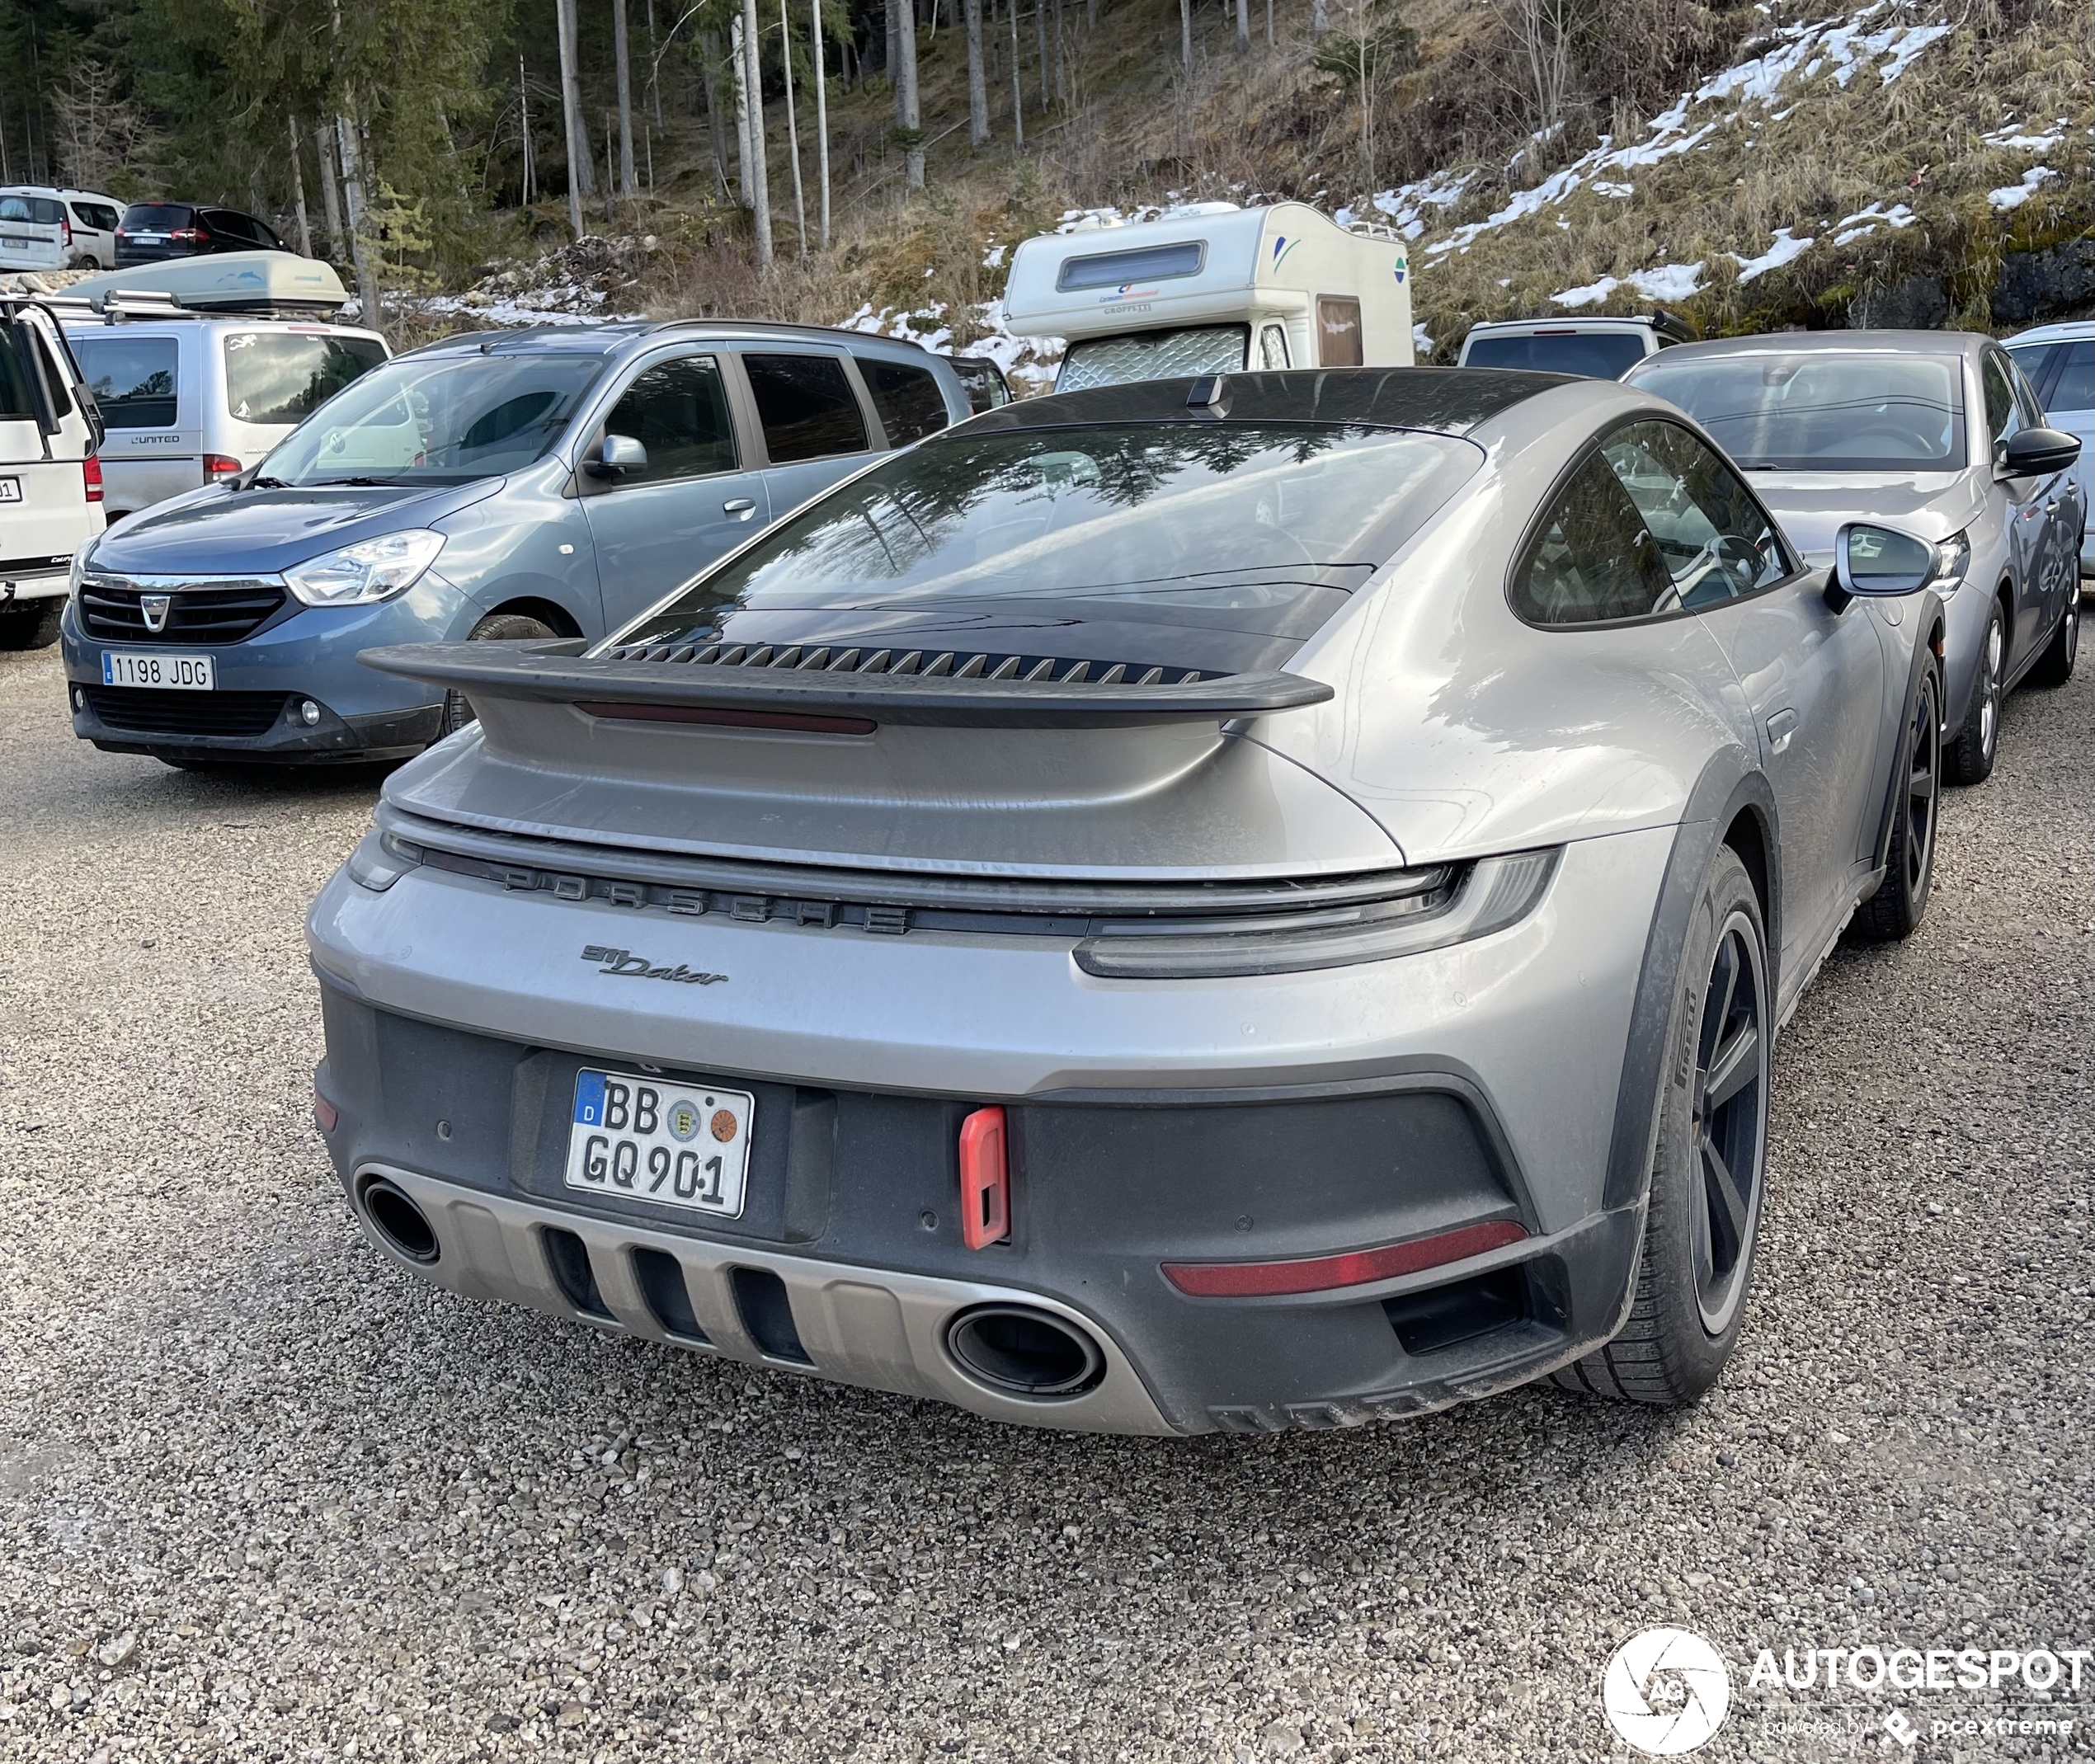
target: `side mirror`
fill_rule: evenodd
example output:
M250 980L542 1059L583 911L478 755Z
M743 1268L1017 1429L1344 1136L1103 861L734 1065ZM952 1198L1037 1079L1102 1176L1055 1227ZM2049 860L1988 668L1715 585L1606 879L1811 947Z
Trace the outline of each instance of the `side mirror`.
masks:
M2003 467L2007 477L2017 478L2046 475L2070 468L2079 457L2082 444L2079 438L2067 432L2041 426L2024 427L2008 440L2003 450Z
M607 434L583 464L586 473L599 478L614 479L643 472L648 463L645 446L633 437L616 434Z
M1928 585L1937 573L1937 548L1925 541L1889 528L1867 523L1851 523L1840 528L1835 539L1835 563L1826 589L1826 600L1835 612L1842 611L1853 599L1859 597L1900 597L1914 593Z

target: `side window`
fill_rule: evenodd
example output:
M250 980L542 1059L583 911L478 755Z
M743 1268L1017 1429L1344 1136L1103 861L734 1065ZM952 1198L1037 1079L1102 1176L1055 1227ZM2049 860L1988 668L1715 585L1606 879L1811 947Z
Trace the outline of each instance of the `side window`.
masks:
M1348 297L1318 296L1316 303L1320 349L1320 365L1325 366L1360 366L1364 361L1361 309L1358 299Z
M1603 444L1602 454L1629 494L1658 548L1673 587L1656 610L1693 609L1752 593L1789 575L1793 567L1777 531L1740 478L1719 456L1686 430L1667 421L1633 422L1617 431Z
M1989 350L1984 356L1982 369L1988 427L1993 446L1996 450L2022 425L2013 387L2001 356Z
M32 331L27 333L34 336L40 371L49 395L53 417L62 419L72 414L74 404L69 390L70 377L59 365L57 354L42 332Z
M178 346L174 338L125 334L120 327L110 327L106 332L74 338L73 346L85 378L109 426L114 429L169 428L178 425Z
M2045 420L2044 407L2036 394L2030 378L2011 355L2007 369L2012 382L2021 426L2041 426Z
M624 392L605 422L605 432L631 437L647 449L647 460L643 470L624 480L625 483L656 482L735 470L738 462L731 418L718 364L712 357L690 356L657 363L644 370Z
M902 447L946 428L950 421L944 398L935 376L926 369L906 364L875 358L859 357L857 362L892 447Z
M1605 459L1598 451L1587 458L1566 483L1514 572L1511 597L1514 613L1531 623L1547 625L1578 624L1644 617L1659 609L1673 590L1673 579L1632 500Z
M2059 367L2050 397L2050 408L2057 412L2080 413L2095 410L2095 337L2060 345L2064 358Z
M1285 369L1290 366L1284 328L1277 325L1268 325L1262 327L1259 340L1259 367L1263 369Z
M861 411L839 360L835 357L747 353L742 358L773 463L779 464L867 449L869 441Z

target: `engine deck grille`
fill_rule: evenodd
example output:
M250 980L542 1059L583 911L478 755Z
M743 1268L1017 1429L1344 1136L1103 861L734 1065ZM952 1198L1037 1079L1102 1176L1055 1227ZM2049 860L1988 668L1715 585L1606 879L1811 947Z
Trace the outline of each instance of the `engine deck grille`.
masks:
M682 644L621 645L605 652L610 659L714 667L938 678L1071 684L1145 686L1191 684L1226 676L1140 662L1105 661L1005 652L815 645Z

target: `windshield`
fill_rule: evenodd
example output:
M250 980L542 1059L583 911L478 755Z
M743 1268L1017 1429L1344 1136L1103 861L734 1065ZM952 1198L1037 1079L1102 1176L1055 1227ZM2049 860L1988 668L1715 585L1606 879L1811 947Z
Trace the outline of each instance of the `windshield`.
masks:
M1160 331L1089 340L1072 345L1067 350L1056 381L1056 391L1065 393L1095 386L1241 370L1246 366L1249 325L1236 324Z
M544 355L474 355L396 359L355 380L269 454L262 473L282 484L303 486L346 482L464 482L517 469L541 457L554 443L604 365L601 357Z
M1463 354L1464 366L1534 370L1607 379L1617 378L1645 356L1643 338L1627 332L1544 333L1471 336Z
M1961 469L1965 460L1956 357L1871 352L1815 351L1655 357L1633 376L1636 386L1674 402L1702 423L1737 464L1745 469L1843 472Z
M1236 670L1273 664L1325 620L1479 465L1476 447L1449 437L1361 427L1188 422L952 434L897 455L830 493L623 634L620 642L780 642L954 646Z

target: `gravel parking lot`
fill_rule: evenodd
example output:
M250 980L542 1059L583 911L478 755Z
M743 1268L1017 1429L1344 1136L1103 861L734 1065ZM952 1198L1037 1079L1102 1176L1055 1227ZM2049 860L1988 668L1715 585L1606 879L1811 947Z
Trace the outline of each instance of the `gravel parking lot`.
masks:
M2095 1690L1872 1692L1748 1683L1759 1649L2095 1649L2090 1188L2090 943L2095 934L2095 677L2011 701L1995 780L1947 799L1934 903L1910 945L1835 956L1780 1046L1768 1231L1748 1333L1723 1385L1692 1414L1668 1417L1536 1389L1417 1423L1344 1433L1159 1443L1007 1431L944 1407L751 1371L453 1298L398 1273L360 1240L308 1120L320 1020L299 936L304 906L366 821L370 776L228 781L92 751L71 737L56 652L0 659L0 1759L1589 1759L1624 1755L1600 1712L1601 1672L1618 1642L1655 1623L1697 1630L1731 1663L1732 1715L1702 1757L2059 1757L2095 1748L2088 1733L1937 1733L1933 1722L2095 1721ZM1904 1752L1881 1725L1895 1710L1921 1734Z

